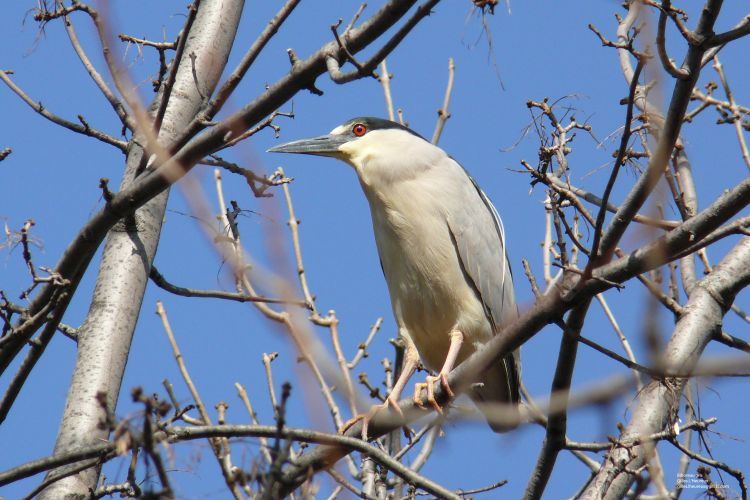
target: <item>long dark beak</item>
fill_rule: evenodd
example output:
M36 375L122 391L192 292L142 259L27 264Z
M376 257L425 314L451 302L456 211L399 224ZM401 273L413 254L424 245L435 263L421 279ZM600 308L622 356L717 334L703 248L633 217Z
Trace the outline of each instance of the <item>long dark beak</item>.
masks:
M350 139L343 136L331 134L307 139L297 140L273 147L267 150L268 152L309 154L323 156L336 156L341 153L339 147L350 140Z

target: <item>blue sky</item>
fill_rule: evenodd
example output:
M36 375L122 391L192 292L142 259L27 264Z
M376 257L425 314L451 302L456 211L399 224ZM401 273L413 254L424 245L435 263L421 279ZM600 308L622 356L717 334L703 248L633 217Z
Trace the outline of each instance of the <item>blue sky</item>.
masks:
M530 186L528 176L518 172L522 158L536 165L538 142L535 132L523 135L531 120L526 100L558 99L593 126L595 139L579 132L569 158L574 183L598 193L606 182L626 110L618 103L628 92L614 50L602 47L587 25L593 22L606 36L614 37L619 1L556 2L512 2L512 13L503 5L485 20L492 36L492 51L480 18L466 1L443 2L388 59L394 101L414 130L431 137L445 88L448 57L455 58L456 76L449 120L439 144L470 171L494 202L504 220L521 308L534 302L520 263L526 257L540 280L544 189ZM382 380L381 358L393 352L388 342L396 333L374 243L367 205L351 168L329 159L268 155L265 150L280 142L324 133L354 115L387 116L381 85L371 78L342 86L320 77L321 97L302 92L281 110L295 112L295 120L279 118L280 140L269 129L222 155L257 171L271 172L280 165L295 180L291 185L310 285L321 311L336 309L345 351L350 358L378 316L386 320L361 367L376 381ZM222 398L231 404L227 419L239 423L248 421L232 385L238 381L246 385L263 423L272 421L261 360L262 352L281 352L274 366L277 387L288 378L294 385L290 426L310 425L302 402L324 405L316 393L303 396L308 369L297 364L289 339L249 305L174 297L153 286L147 290L117 412L123 418L139 410L128 398L132 386L163 394L161 381L168 377L185 403L189 398L154 310L156 300L163 300L193 378L210 408ZM99 178L108 176L117 187L123 168L123 156L115 149L60 128L39 117L5 87L0 88L0 148L11 147L14 153L0 164L0 219L15 231L30 217L37 222L32 234L44 244L33 252L36 265L53 266L80 226L102 206ZM53 112L74 121L77 114L114 135L119 132L117 120L76 59L59 21L48 24L41 34L27 12L36 2L11 2L0 19L0 68L15 70L14 81ZM509 479L501 493L513 499L523 491L543 437L543 429L529 426L511 435L497 436L479 423L449 423L423 473L449 487L469 489ZM60 335L51 344L0 431L0 470L51 453L75 357L74 343ZM227 112L241 107L288 70L287 47L305 57L331 38L329 26L339 18L350 19L358 4L304 1L269 45L228 104ZM177 284L199 288L229 287L226 270L191 216L187 191L174 189L155 264L166 277ZM709 110L683 132L697 180L701 208L746 175L732 127L713 125L716 115ZM750 470L742 379L702 382L702 416L720 418L710 442L713 455L742 470ZM259 264L279 263L277 246L268 244L270 236L283 235L286 271L293 270L283 197L255 200L242 181L225 174L227 197L251 211L239 220L244 242ZM113 31L153 39L173 39L183 22L184 3L134 1L112 4ZM226 493L206 444L193 443L177 447L174 480L180 498L207 498ZM523 347L523 379L532 393L541 398L548 392L560 338L559 330L548 327ZM639 285L631 282L624 291L606 294L639 359L646 361L643 331L647 299ZM608 407L575 411L568 422L570 439L603 440L630 416L622 400ZM575 389L627 371L582 345L573 382ZM564 452L547 489L549 498L571 496L586 479L589 470ZM748 92L747 40L740 40L721 54L738 103L748 103ZM247 3L229 69L281 3ZM3 247L0 253L0 287L14 297L30 283L19 248ZM156 67L152 51L118 47L144 97L151 98L150 78ZM583 334L619 352L617 338L598 307L593 306ZM96 271L91 267L64 321L77 326L84 319ZM99 69L104 69L86 18L76 15L77 29ZM739 2L726 2L716 31L730 27L746 14ZM205 198L215 207L212 171L198 166L190 175L205 188ZM38 484L38 477L0 489L1 496L17 498ZM676 480L676 456L668 445L662 446L667 486ZM612 199L619 201L637 176L629 170L622 175ZM250 439L235 447L235 461L241 463L258 450ZM639 246L650 235L632 230L622 242L626 250ZM747 326L729 315L724 329L742 338ZM684 48L673 31L669 38L672 57L680 61ZM671 318L666 313L658 318L664 341L670 333ZM114 481L127 467L118 462L106 470ZM725 243L709 254L716 263L729 247ZM670 96L672 80L663 78L662 95ZM710 354L728 354L723 346L709 346ZM328 332L316 329L324 345L329 345ZM717 79L708 67L700 82ZM737 303L750 307L742 293ZM332 486L322 475L324 492Z

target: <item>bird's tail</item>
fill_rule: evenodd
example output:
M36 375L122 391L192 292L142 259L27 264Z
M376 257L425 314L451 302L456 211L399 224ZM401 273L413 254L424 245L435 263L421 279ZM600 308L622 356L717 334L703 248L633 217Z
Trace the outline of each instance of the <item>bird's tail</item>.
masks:
M520 350L508 355L500 362L493 365L483 373L478 381L483 384L473 389L471 396L485 416L488 423L494 432L500 433L512 430L517 426L520 397L520 379L521 373Z

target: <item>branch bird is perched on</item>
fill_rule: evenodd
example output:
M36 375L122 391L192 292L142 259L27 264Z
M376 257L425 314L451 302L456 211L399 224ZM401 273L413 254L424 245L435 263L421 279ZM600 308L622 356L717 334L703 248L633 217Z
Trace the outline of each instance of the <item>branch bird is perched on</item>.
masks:
M397 401L420 360L438 376L427 376L426 384L416 384L414 398L418 403L421 390L426 387L429 401L437 410L441 410L434 396L434 384L439 381L450 396L454 394L446 381L450 371L487 342L517 315L511 272L506 252L503 226L493 205L467 172L441 149L401 124L377 118L361 117L347 121L327 135L295 141L272 148L268 152L301 153L339 158L354 167L370 206L375 237L399 332L406 344L403 370L383 406L391 406L400 412ZM520 361L517 351L480 374L469 395L484 408L490 426L497 432L509 430L508 426L492 419L486 409L493 403L503 403L516 411L519 400ZM365 417L364 435L367 422L374 412Z

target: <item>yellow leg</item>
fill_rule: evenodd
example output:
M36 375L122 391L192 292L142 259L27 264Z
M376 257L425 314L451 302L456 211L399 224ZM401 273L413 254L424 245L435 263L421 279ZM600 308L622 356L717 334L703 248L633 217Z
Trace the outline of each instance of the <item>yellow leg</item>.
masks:
M390 408L394 409L403 418L403 413L398 404L402 392L406 384L415 371L419 361L419 356L414 346L411 342L407 342L407 348L404 357L404 363L402 371L396 383L384 402L381 404L373 406L367 413L360 414L347 421L338 432L343 434L356 423L361 420L363 421L362 432L362 440L368 440L367 434L369 423L380 410Z
M443 413L442 409L435 399L435 394L434 383L439 380L445 392L451 397L455 396L448 382L448 375L453 368L464 340L464 336L462 332L455 330L450 333L450 344L447 356L443 366L437 376L427 376L425 382L415 384L415 390L413 398L416 404L423 407L420 396L422 389L427 388L427 399L431 406L439 413Z

